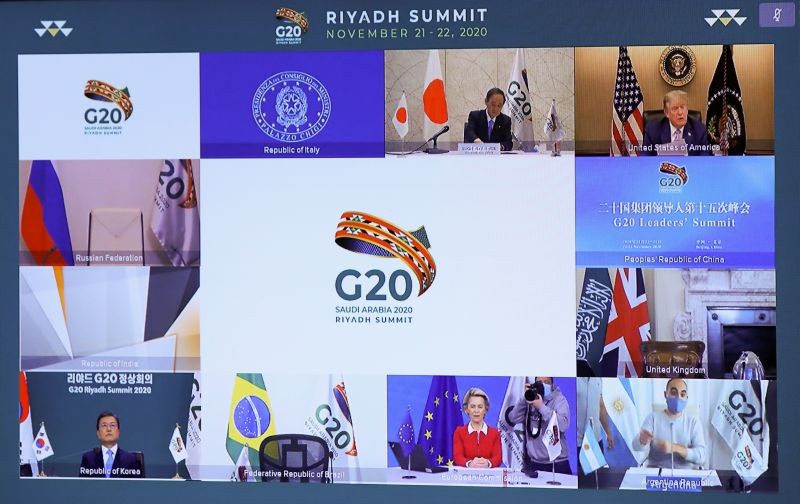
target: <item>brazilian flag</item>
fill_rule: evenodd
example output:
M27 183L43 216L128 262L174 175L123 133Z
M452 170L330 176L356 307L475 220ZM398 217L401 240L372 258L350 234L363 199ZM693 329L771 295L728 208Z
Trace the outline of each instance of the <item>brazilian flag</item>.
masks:
M252 374L240 373L236 375L234 384L229 416L226 449L235 465L244 446L247 445L252 467L259 467L258 451L263 440L269 436L276 434L275 424L272 409L262 375L258 373Z

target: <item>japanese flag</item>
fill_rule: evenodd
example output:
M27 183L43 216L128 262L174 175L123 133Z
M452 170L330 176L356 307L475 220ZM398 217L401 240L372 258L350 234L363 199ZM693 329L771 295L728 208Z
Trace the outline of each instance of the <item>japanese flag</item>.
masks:
M423 99L424 121L423 131L425 139L430 138L439 131L448 123L448 113L444 82L443 80L438 50L430 50L428 60L426 74L423 89ZM446 140L447 132L439 140Z
M397 132L401 139L405 137L409 131L409 127L407 102L405 93L403 93L399 101L392 118L392 122Z

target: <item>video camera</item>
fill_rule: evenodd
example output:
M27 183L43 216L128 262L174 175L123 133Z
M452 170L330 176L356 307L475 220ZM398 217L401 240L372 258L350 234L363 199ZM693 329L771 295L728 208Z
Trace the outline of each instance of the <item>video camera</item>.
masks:
M544 386L541 381L537 381L531 384L527 384L524 394L526 401L533 401L537 399L537 397L544 398Z

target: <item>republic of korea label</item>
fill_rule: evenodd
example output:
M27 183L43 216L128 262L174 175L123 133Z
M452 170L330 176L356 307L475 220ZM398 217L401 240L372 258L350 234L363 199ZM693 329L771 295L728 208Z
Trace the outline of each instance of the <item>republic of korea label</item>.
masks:
M252 111L254 119L259 128L269 137L280 142L300 142L310 139L320 132L329 122L331 111L331 100L328 91L319 80L305 72L287 71L275 74L263 81L254 94L252 105Z

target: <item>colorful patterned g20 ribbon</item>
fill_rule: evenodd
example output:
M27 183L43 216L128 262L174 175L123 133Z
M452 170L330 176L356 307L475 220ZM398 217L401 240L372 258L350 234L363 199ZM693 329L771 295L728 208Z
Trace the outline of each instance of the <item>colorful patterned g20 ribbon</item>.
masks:
M685 167L681 167L670 162L665 162L661 163L659 168L660 172L668 174L676 175L681 179L684 185L688 180L688 175L686 171Z
M309 23L308 20L304 14L293 9L284 7L276 10L276 19L291 22L300 27L304 33L308 31L309 27Z
M381 257L394 257L400 259L413 271L417 278L420 286L419 293L420 297L432 284L436 274L436 266L433 258L429 251L430 245L424 226L414 231L406 231L383 219L366 213L348 211L343 213L335 234L335 241L339 246L353 252L373 255Z
M127 88L119 89L107 83L97 80L88 80L83 94L88 98L95 100L115 103L123 111L126 121L131 115L133 110L133 106L130 98L130 94Z

